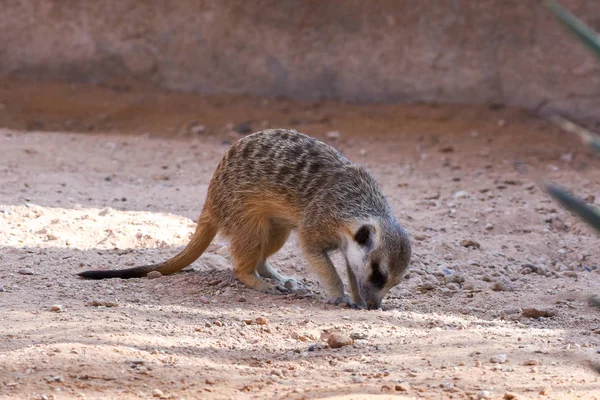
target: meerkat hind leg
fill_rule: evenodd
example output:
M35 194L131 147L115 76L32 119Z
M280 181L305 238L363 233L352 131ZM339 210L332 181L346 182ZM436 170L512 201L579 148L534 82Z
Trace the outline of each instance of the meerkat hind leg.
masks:
M284 287L290 290L295 290L300 288L300 286L296 279L292 277L282 276L277 270L273 268L267 260L267 258L274 254L282 248L289 236L291 228L282 223L271 221L271 224L268 238L264 253L264 258L259 263L257 267L257 271L259 275L265 278L272 279L279 283L284 285Z
M262 261L262 246L260 242L255 245L249 245L249 243L243 243L239 241L231 242L231 253L234 259L234 266L236 278L250 288L270 294L284 294L290 291L281 284L273 285L262 280L258 274L257 269Z

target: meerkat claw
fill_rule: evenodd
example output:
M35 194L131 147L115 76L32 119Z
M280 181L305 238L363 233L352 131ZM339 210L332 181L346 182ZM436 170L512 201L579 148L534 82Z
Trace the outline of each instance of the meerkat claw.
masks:
M342 296L344 297L336 297L332 298L327 301L330 304L339 305L344 304L342 305L347 305L348 307L353 309L357 309L361 308L360 306L356 304L356 303L346 296Z

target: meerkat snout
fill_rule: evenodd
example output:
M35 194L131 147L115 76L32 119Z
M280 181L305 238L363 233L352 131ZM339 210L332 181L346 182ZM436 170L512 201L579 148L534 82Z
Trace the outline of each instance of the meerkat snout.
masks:
M394 221L382 220L361 223L351 238L347 238L342 248L346 261L349 283L353 300L357 305L371 309L379 308L383 299L388 291L399 283L408 267L411 254L411 247L408 232Z

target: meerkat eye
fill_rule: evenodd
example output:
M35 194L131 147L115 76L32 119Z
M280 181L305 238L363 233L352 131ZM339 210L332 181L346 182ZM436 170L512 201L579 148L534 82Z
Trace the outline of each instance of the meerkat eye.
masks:
M359 245L366 245L369 243L371 234L371 230L369 226L367 225L362 225L355 234L354 239Z
M379 262L373 261L371 265L372 272L369 278L369 281L376 287L380 289L384 287L386 283L388 278L387 275L382 272L380 268Z

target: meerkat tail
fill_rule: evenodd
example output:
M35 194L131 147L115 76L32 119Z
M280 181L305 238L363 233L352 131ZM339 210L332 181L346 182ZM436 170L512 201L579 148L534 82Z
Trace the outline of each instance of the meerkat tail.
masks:
M195 231L189 243L180 253L168 260L161 263L118 270L96 270L84 271L76 275L86 279L97 279L118 278L127 279L144 277L150 272L157 271L164 275L172 274L179 271L188 266L202 255L217 234L218 229L217 225L207 211L204 211L200 217Z

